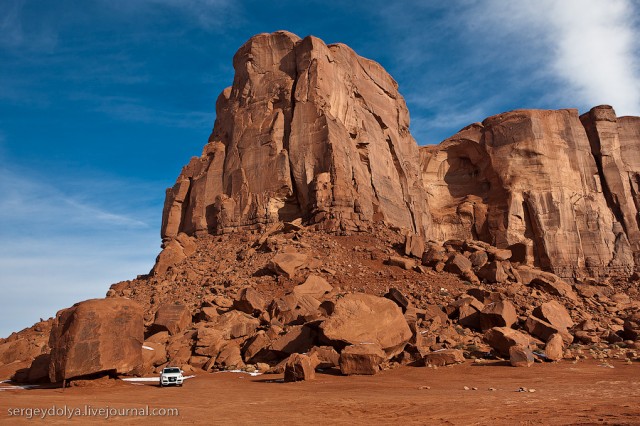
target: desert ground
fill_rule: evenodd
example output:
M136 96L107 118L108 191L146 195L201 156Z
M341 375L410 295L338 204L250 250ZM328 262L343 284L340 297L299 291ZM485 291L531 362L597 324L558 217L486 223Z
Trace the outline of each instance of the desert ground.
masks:
M122 408L148 407L153 408L178 408L180 422L191 424L461 424L502 424L517 425L540 424L640 424L640 372L638 364L615 360L604 363L594 360L575 362L568 361L552 364L536 364L529 368L515 368L499 361L439 368L404 367L383 371L375 376L356 376L344 377L329 372L318 374L316 380L292 383L281 383L282 375L266 375L252 376L242 373L201 374L187 380L182 388L161 388L152 382L124 382L112 380L93 382L90 387L9 389L9 383L2 384L3 390L0 394L0 423L31 424L36 420L8 415L8 410L18 408L82 407L89 405L95 409L103 407ZM109 419L119 423L175 423L177 417L146 417L128 416ZM103 417L77 417L70 420L77 424L105 422ZM69 420L59 417L46 417L46 423L65 424Z

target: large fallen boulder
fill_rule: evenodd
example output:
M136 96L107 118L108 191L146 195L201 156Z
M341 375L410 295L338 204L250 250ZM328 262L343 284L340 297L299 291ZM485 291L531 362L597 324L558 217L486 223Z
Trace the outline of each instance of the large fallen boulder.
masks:
M288 278L292 278L297 274L298 270L306 266L308 261L308 255L297 253L279 253L272 258L268 264L268 268L277 275L282 275Z
M52 382L57 382L71 378L105 372L114 372L120 374L132 372L143 363L142 348L144 336L143 308L135 302L128 299L115 297L104 299L93 299L78 303L57 313L51 332L49 344L51 348L51 357L49 367L49 377Z
M570 315L564 306L555 300L552 300L541 305L534 309L533 316L543 320L555 327L562 329L568 329L572 327L574 323Z
M311 380L315 378L315 370L312 361L308 355L295 353L287 359L284 370L284 382L291 382L307 380Z
M316 299L321 299L326 293L330 292L333 288L324 278L311 274L306 280L303 284L296 286L293 290L293 294L299 297L304 296L310 296Z
M458 349L442 349L437 351L431 352L424 355L423 360L425 365L438 366L443 366L456 364L463 363L465 360L463 351Z
M349 375L375 375L381 368L381 364L386 360L386 353L377 343L363 343L354 345L348 346L341 351L339 362L342 374Z
M494 327L510 327L517 322L518 318L515 306L507 300L500 300L500 301L489 303L484 306L479 316L480 326L483 332Z
M154 332L167 331L172 335L177 334L186 329L191 324L192 318L188 307L183 304L177 303L161 305L156 312L154 322L151 328Z
M486 332L483 337L486 343L490 346L501 356L506 357L510 357L510 349L512 346L519 345L525 347L529 347L530 343L530 337L516 330L506 327L495 327Z
M322 334L327 341L339 346L373 343L380 345L389 358L402 352L405 345L412 338L412 333L400 307L388 299L366 294L360 293L356 294L348 294L337 301L334 312L320 327Z

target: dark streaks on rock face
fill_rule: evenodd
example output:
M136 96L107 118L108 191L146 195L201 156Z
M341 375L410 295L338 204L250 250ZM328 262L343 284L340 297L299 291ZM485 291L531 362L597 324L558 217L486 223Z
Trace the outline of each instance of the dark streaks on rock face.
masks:
M437 146L421 148L423 181L428 193L433 221L431 237L438 240L476 238L499 247L531 247L534 265L564 277L595 276L631 273L640 254L640 238L637 219L638 211L634 196L633 180L640 170L640 156L630 146L638 146L639 121L629 118L617 119L611 107L601 106L580 117L576 110L517 110L488 118L482 123L469 126Z
M396 82L376 63L360 57L344 44L328 45L312 36L302 39L288 32L254 35L234 56L235 76L233 86L222 93L217 102L217 117L214 129L201 157L193 158L183 170L174 187L168 190L163 215L162 238L174 238L181 232L191 235L229 232L239 228L255 229L264 224L299 218L322 229L334 231L355 231L369 228L372 221L383 221L424 235L430 218L419 172L418 147L408 131L409 117L403 98L398 94Z

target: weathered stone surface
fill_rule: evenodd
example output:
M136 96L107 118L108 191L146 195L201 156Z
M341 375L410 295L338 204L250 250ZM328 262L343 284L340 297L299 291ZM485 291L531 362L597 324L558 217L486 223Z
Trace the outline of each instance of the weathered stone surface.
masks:
M512 346L517 345L528 347L530 343L530 337L516 330L506 327L495 327L486 332L483 337L486 343L490 345L498 354L504 357L509 357L510 353L509 351Z
M529 285L540 289L548 293L553 295L565 297L573 301L577 301L577 296L573 290L572 286L566 282L560 279L548 279L542 277L538 278L534 278Z
M338 367L339 365L340 354L331 346L315 346L309 350L308 355L311 357L315 357L316 363L316 368L321 369L325 369L329 368Z
M534 316L543 320L557 328L564 329L570 329L574 324L570 315L564 306L557 301L553 300L542 304L534 309L533 314Z
M333 288L325 279L316 275L311 274L307 278L303 284L294 287L293 292L296 296L308 295L316 299L321 299L325 294L330 292Z
M472 265L471 261L461 254L455 253L446 261L445 271L453 273L458 275L462 275L472 269Z
M525 323L526 330L532 335L546 341L554 334L560 334L565 342L569 344L573 342L573 336L568 332L566 328L555 326L545 321L533 316L529 316Z
M269 269L278 275L283 275L286 277L291 278L295 276L298 270L306 265L308 261L308 255L297 253L281 253L275 255L268 264Z
M431 352L424 355L423 360L426 365L443 366L461 363L465 362L464 354L462 350L454 349L443 349L437 351Z
M383 296L386 298L393 301L395 303L402 309L403 313L406 313L408 307L409 307L410 303L404 295L398 289L392 288Z
M167 355L165 345L163 344L153 342L145 341L142 347L142 351L143 365L146 367L154 367L163 364L167 361Z
M291 382L315 379L315 370L312 364L310 357L304 354L295 353L290 355L286 362L284 372L284 382Z
M478 278L488 283L503 283L508 280L508 276L503 267L501 262L497 261L493 261L483 265L476 273Z
M405 237L405 249L404 254L407 256L411 256L420 259L425 251L425 244L423 236L412 234L407 234Z
M29 369L27 377L27 382L31 383L42 382L46 382L50 381L49 376L50 354L41 354L34 359Z
M516 310L514 305L507 300L501 300L496 302L492 302L485 305L479 316L480 327L483 332L494 327L511 327L518 319Z
M561 334L553 334L546 343L545 348L545 354L548 360L553 361L559 361L563 358L564 350L564 343Z
M175 303L177 304L167 304L160 306L156 312L154 322L152 326L153 330L157 332L162 331L166 331L171 335L179 333L187 328L191 323L191 314L187 306Z
M211 327L222 332L225 339L233 339L252 335L260 324L259 320L245 313L238 311L231 311L217 317L214 321L210 323Z
M116 297L112 298L87 300L57 313L50 337L51 358L49 368L49 377L52 382L58 382L67 379L102 372L113 371L117 373L129 373L142 364L142 345L144 338L144 328L141 305L127 299Z
M637 197L634 187L640 166L637 153L638 139L637 120L615 119L615 114L593 113L580 119L576 110L518 110L497 115L466 127L457 134L436 146L421 147L423 181L428 194L433 226L430 237L440 241L451 239L480 239L503 249L519 244L531 248L535 265L565 278L584 274L596 276L612 272L629 272L634 264L628 253L638 250ZM629 162L625 163L623 153L628 153ZM609 191L609 178L615 193Z
M193 238L183 233L179 233L174 237L163 244L163 249L158 256L155 264L151 272L154 275L161 275L167 272L168 269L190 256L195 250L196 244Z
M398 256L392 256L387 260L387 264L405 269L406 270L411 270L416 266L416 262L412 259Z
M515 367L530 367L534 362L534 357L532 351L527 347L519 345L514 345L509 348L509 360L511 365Z
M638 149L640 138L640 119L636 117L617 117L612 107L604 105L592 108L589 112L581 115L580 119L586 130L589 139L591 150L603 181L602 192L607 202L620 226L613 231L616 235L616 248L620 255L611 266L623 268L628 268L633 262L638 263L640 254L640 231L638 221L640 205L639 185L640 179L640 155Z
M302 39L288 32L255 35L240 48L234 57L235 78L232 87L225 89L218 99L214 129L201 157L192 159L183 169L174 187L167 190L163 217L162 236L170 238L182 231L188 234L224 232L236 228L299 218L325 229L357 230L374 221L383 221L423 235L430 221L418 163L418 147L409 132L409 117L405 102L398 92L396 83L379 64L361 57L344 44L325 45L321 40L311 36Z
M291 326L286 333L280 336L272 342L271 349L278 352L282 352L287 354L300 353L305 353L314 346L316 337L316 331L307 326Z
M257 291L252 288L244 288L240 293L237 298L234 302L233 307L236 309L251 315L258 315L266 309L266 301L264 297Z
M388 299L366 294L347 294L337 302L333 313L320 327L325 339L329 341L353 345L363 343L374 343L380 345L389 358L401 352L408 341L412 337L412 333L399 307L392 301Z
M387 356L381 346L375 343L362 343L345 347L340 354L340 358L339 363L342 374L347 375L375 375L380 369L382 363L386 360Z

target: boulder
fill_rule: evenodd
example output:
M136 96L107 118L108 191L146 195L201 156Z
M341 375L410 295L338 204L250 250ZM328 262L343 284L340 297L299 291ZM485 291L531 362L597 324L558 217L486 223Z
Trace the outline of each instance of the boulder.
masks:
M484 341L496 351L496 353L503 357L510 357L510 349L512 346L519 345L525 347L529 347L530 343L530 337L516 330L506 327L495 327L486 332L483 337Z
M70 308L58 312L51 331L49 345L51 349L51 356L49 368L49 377L52 382L58 382L67 379L104 372L114 372L120 374L129 373L142 365L142 346L144 338L144 323L142 314L143 308L132 300L116 297L104 299L93 299L78 303Z
M233 339L253 335L260 324L259 320L243 312L237 311L230 311L215 318L215 320L208 324L213 328L222 332L224 339Z
M487 263L479 269L476 273L478 278L488 283L503 283L507 281L509 277L503 267L502 262L496 261L491 262Z
M454 349L442 349L432 352L428 353L423 356L423 360L426 365L439 366L443 366L457 364L465 362L464 354L462 350Z
M433 243L428 243L425 251L422 256L421 261L422 265L434 267L437 263L443 262L443 265L447 258L446 253L446 249L440 245Z
M484 266L488 261L488 256L485 250L480 250L474 252L469 255L469 259L472 264L473 269L474 268L480 268ZM479 276L479 278L483 278L481 277Z
M325 279L316 275L311 274L307 278L304 283L297 286L293 288L293 294L299 297L302 296L310 296L316 299L320 299L324 297L324 295L330 292L333 288Z
M167 360L167 354L166 349L164 344L157 343L153 342L145 341L142 347L142 352L143 364L145 368L150 370L154 367L164 364Z
M183 233L179 233L176 237L163 244L163 249L157 257L155 264L151 272L152 275L162 275L166 273L169 268L179 263L195 252L196 248L195 239Z
M457 275L462 275L472 270L472 265L471 261L464 256L458 253L454 253L456 254L451 255L447 261L445 267L445 271L450 272Z
M578 301L577 296L573 290L571 285L564 281L560 279L548 279L544 277L537 277L532 280L529 285L536 288L540 289L552 295L564 297L568 299L574 301Z
M570 329L574 324L569 313L563 305L553 299L552 301L544 303L533 310L533 316L543 320L555 327L559 329Z
M406 297L398 289L392 288L383 296L386 298L393 301L395 303L402 309L403 313L405 313L410 304Z
M364 343L376 343L384 350L388 357L401 353L405 345L413 335L400 309L395 303L388 299L361 293L356 294L348 294L339 299L332 314L320 327L322 334L327 341L336 343L340 346Z
M559 361L563 358L564 352L564 342L561 335L556 333L551 336L547 342L544 350L546 358L550 361Z
M560 334L565 342L570 345L573 341L573 337L565 328L553 326L553 325L533 316L529 316L525 323L525 329L532 335L539 338L544 341L546 341L554 334Z
M238 297L233 304L233 308L251 315L259 316L265 310L266 306L266 301L262 295L251 287L242 289Z
M268 268L277 275L282 275L288 278L294 278L299 270L306 266L308 262L308 256L300 253L278 253L268 262Z
M290 326L286 333L273 340L271 344L271 350L287 354L300 353L305 353L314 346L316 339L316 331L307 326Z
M194 350L195 354L205 356L216 357L225 345L228 339L225 339L225 331L214 328L206 327L200 327L197 332L196 339L196 346Z
M511 365L515 367L530 367L535 361L534 356L531 350L527 347L519 345L514 345L509 348L509 360Z
M340 366L339 365L340 355L333 347L329 346L315 346L308 351L308 355L315 358L316 362L315 368L322 369L326 369Z
M418 264L413 259L396 256L392 256L387 260L387 264L392 266L396 266L406 270L412 270Z
M362 343L345 347L340 354L339 364L342 374L347 375L375 375L381 368L381 364L387 359L387 355L380 345L373 343Z
M315 379L315 370L310 357L304 354L295 353L290 355L286 362L284 370L284 382L291 382L309 380Z
M27 382L31 383L44 382L49 382L49 374L50 354L41 354L35 358L31 364L27 376Z
M188 307L183 304L175 303L161 305L156 312L154 322L151 328L154 332L165 331L172 335L177 334L188 328L192 320L191 314Z
M425 245L423 236L412 234L407 234L405 237L405 245L404 254L407 256L411 256L416 258L421 259L423 254L425 250Z
M247 341L243 349L244 358L247 363L253 363L267 361L277 358L269 349L271 344L271 340L267 334L262 330L260 330L251 338Z
M496 302L492 302L485 305L479 316L480 327L483 332L494 327L512 327L517 322L518 318L515 306L507 300L501 300Z

